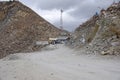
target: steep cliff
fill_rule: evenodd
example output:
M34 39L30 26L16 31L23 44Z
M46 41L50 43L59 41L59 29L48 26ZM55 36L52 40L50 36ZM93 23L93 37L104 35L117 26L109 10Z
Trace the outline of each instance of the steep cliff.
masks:
M85 51L82 53L90 53L97 54L99 53L104 55L109 54L119 55L120 53L120 1L119 3L115 3L110 6L107 10L101 10L101 13L97 15L95 15L89 20L76 29L75 32L76 36L74 46L78 47L78 46L83 48L79 48Z
M0 2L0 58L7 55L12 53L16 53L26 51L34 51L36 48L36 46L34 45L36 41L48 40L50 36L51 37L55 37L59 35L61 31L61 30L55 27L51 24L38 15L33 11L29 8L21 3L22 2L16 1L2 1L4 2Z

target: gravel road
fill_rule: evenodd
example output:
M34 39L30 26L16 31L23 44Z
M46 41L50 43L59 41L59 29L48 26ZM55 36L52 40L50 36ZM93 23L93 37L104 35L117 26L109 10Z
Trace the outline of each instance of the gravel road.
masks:
M81 52L79 51L71 50L63 45L59 45L53 46L55 45L50 45L39 52L29 53L25 53L13 54L6 57L0 60L0 80L120 80L120 59L116 57L107 57L87 55L78 55L76 54Z

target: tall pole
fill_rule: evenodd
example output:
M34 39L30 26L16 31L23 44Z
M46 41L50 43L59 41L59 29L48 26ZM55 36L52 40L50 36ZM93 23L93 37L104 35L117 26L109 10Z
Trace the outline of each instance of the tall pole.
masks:
M63 18L62 13L63 15L63 10L61 8L60 13L61 11L60 20L60 29L63 30Z

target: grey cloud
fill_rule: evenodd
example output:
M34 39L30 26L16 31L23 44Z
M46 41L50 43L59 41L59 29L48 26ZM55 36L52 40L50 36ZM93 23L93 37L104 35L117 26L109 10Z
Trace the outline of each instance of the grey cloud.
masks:
M65 10L71 8L75 6L80 2L83 2L85 0L41 0L37 2L39 2L39 3L38 7L42 9L50 10L51 9L61 9L61 8Z
M83 4L79 4L77 8L77 10L76 8L74 12L70 12L71 15L77 18L88 18L92 16L97 12L99 12L100 8L103 9L101 8L105 8L109 6L113 1L111 0L108 1L110 2L103 0L96 1L98 0L94 1L95 2L90 4L88 0L87 2ZM98 7L99 7L99 8L98 9Z
M69 18L68 21L64 21L64 25L65 29L69 30L70 31L71 31L77 27L84 21L85 21L95 14L95 13L100 11L100 8L102 9L102 8L106 8L105 9L113 3L113 1L117 1L116 2L120 1L120 0L28 0L30 1L26 0L21 0L21 2L23 2L29 6L30 7L36 7L39 11L39 9L44 10L50 11L54 9L60 10L61 8L65 11L75 19L74 21L69 21ZM60 23L59 25L59 21L55 21L54 23L53 21L53 24L59 27ZM74 9L70 11L69 11L70 9ZM99 8L97 7L101 7Z
M79 24L79 21L72 21L70 22L65 22L63 23L63 27L65 30L72 31L77 27L79 26L78 22ZM60 26L58 25L60 25L57 21L53 23L55 26L59 28Z

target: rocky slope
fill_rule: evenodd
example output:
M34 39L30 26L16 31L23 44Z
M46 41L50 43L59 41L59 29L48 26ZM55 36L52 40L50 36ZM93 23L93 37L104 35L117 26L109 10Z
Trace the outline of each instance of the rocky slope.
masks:
M36 47L35 42L37 41L48 40L49 37L54 37L59 35L61 31L61 30L55 27L51 24L38 15L33 11L29 8L24 5L18 1L6 1L4 2L0 2L0 58L7 55L12 53L16 53L26 51L32 51L36 50Z
M82 53L88 53L97 54L99 53L104 55L109 54L116 55L120 54L120 1L119 3L115 3L110 6L107 10L101 10L101 13L97 15L95 15L89 20L83 24L75 30L76 37L74 37L75 39L74 38L75 42L74 45L75 47L78 46L83 48L79 48L83 50L84 48L84 52Z

